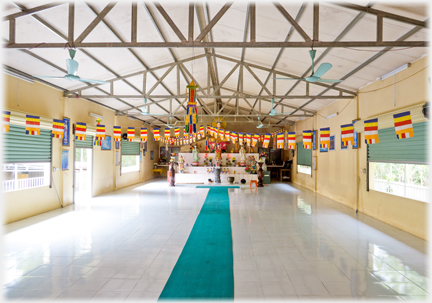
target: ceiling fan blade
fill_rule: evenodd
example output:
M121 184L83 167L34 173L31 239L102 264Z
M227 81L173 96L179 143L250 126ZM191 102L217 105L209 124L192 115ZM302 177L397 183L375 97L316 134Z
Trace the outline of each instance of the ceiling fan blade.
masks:
M69 75L74 75L75 77L78 69L78 67L79 65L77 61L71 59L67 59L66 62L67 70Z
M341 82L344 80L340 80L324 79L320 79L316 82L320 82L335 83Z
M305 78L274 78L272 79L279 80L305 80Z
M270 116L281 115L288 115L292 113L290 112L285 112L281 113L269 114Z
M312 76L312 77L316 77L319 78L327 72L332 66L330 63L322 63L315 72Z
M106 81L98 80L86 79L80 78L79 81L84 82L92 83L101 84L106 84L110 82Z
M36 78L44 78L59 79L65 79L63 75L63 77L51 76L33 76Z

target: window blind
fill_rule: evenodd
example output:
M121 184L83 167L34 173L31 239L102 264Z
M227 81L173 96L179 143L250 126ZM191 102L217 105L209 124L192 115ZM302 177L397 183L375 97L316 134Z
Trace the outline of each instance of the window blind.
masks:
M413 124L414 136L415 137L403 139L397 139L394 127L378 130L379 138L379 143L375 144L368 144L368 161L371 162L405 163L418 164L428 164L428 122L422 122Z
M51 130L40 129L40 135L26 135L25 127L16 125L10 124L9 132L3 134L3 159L4 163L42 162L51 162L51 149L52 147Z
M84 140L75 140L75 147L78 148L93 148L94 140L94 136L92 135L86 135L86 139Z
M297 165L301 165L310 166L312 165L312 149L305 149L303 145L303 143L297 143Z
M124 140L122 140L121 143L121 155L139 155L140 153L140 142L131 142Z

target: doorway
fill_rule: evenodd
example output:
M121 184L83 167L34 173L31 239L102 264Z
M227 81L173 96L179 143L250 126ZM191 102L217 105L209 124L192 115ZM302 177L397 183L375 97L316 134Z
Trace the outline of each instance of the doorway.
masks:
M75 150L74 176L75 180L74 185L74 203L78 204L86 203L85 202L92 197L92 156L93 148L86 148L76 147Z

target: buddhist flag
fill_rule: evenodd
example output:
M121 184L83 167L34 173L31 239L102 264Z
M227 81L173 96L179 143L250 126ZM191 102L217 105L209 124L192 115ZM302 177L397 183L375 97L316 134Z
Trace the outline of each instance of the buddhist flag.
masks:
M64 134L64 122L63 120L53 119L52 133L52 137L57 138L58 138L62 139Z
M250 133L246 133L245 137L246 145L250 147L251 145L251 135Z
M289 132L288 135L288 148L291 149L295 149L296 145L296 133L294 132Z
M235 132L231 132L231 140L234 145L237 140L236 137L237 134Z
M305 130L307 131L303 131L303 145L305 149L312 149L312 130Z
M165 128L164 135L164 136L167 141L170 137L170 128Z
M368 144L372 144L379 143L378 126L378 118L374 119L372 119L364 121L364 128L365 134L364 132L365 139L365 143Z
M101 141L105 139L105 126L103 125L96 125L96 134L94 142L94 146L95 145L101 146Z
M252 147L255 147L258 141L259 137L257 134L253 134L252 137Z
M277 136L277 148L279 149L283 149L284 147L284 133L278 133Z
M85 141L86 139L86 123L77 122L76 125L75 136L76 134L76 140Z
M26 115L26 134L29 135L40 135L40 117L36 116L28 115Z
M204 138L205 137L205 133L204 126L200 126L200 130L198 136L199 134L199 138Z
M3 111L2 116L2 132L9 132L10 124L10 112L8 111Z
M269 133L267 134L265 134L264 137L263 142L263 146L264 148L268 148L270 142L271 134Z
M115 141L121 141L121 126L114 126L113 129L113 136Z
M241 146L243 143L244 136L243 133L238 133L239 143Z
M345 125L341 125L341 136L342 142L344 146L353 145L354 145L354 133L353 124L347 124Z
M225 136L225 131L222 129L218 129L220 139L222 140L220 141L223 141Z
M153 130L154 136L154 141L160 141L160 129L156 128Z
M133 127L128 127L127 134L127 138L129 142L134 142L135 136L135 128Z
M321 128L320 131L320 144L321 148L329 148L330 142L330 128L328 127L326 128Z
M147 128L141 128L140 132L141 142L146 142L147 140Z
M205 150L208 151L209 150L208 146L208 142L206 139L205 144Z
M179 138L180 134L180 128L178 127L176 127L174 133L175 133L175 137L178 138Z
M225 132L225 141L230 141L230 132L231 131L227 130Z
M211 135L211 128L212 127L208 126L206 128L207 135Z
M396 134L398 139L410 138L414 136L413 131L412 121L411 118L410 111L409 111L397 114L394 115L394 121Z

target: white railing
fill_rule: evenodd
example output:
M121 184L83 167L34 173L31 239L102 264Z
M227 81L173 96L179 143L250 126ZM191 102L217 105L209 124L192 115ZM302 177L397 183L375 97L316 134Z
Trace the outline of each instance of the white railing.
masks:
M18 179L16 180L8 180L3 182L3 191L5 192L24 189L37 187L44 186L44 182L45 178L43 177L39 177L37 178Z
M410 184L406 184L402 182L389 182L386 180L378 179L374 179L374 190L388 193L409 198L426 202L429 202L429 188L424 186L414 185Z

